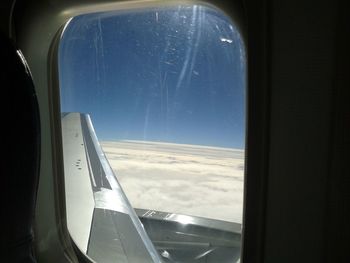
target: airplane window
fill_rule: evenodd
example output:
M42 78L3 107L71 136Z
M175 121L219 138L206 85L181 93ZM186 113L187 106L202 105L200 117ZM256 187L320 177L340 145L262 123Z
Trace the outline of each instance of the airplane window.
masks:
M243 202L245 129L246 63L245 47L239 30L229 17L216 8L199 5L181 5L171 7L124 12L95 13L74 17L65 27L59 46L59 81L61 106L67 224L73 240L81 250L98 262L123 261L148 262L239 262Z

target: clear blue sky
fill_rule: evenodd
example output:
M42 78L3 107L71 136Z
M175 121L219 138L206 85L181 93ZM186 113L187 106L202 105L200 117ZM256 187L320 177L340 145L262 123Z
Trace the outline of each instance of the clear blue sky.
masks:
M151 10L133 13L113 14L109 13L78 16L71 21L65 31L59 47L59 71L61 95L61 112L81 112L90 114L99 140L145 140L239 148L244 148L245 118L245 90L246 58L242 40L237 30L230 20L221 13L201 6L157 10Z

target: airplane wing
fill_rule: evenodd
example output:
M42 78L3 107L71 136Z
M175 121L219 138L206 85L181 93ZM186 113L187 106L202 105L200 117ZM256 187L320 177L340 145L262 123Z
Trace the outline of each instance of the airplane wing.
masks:
M234 223L192 216L149 210L133 208L130 204L106 158L96 136L90 117L86 114L76 113L63 113L62 118L62 125L65 191L66 204L67 224L71 237L78 248L96 262L239 262L241 239L241 225Z

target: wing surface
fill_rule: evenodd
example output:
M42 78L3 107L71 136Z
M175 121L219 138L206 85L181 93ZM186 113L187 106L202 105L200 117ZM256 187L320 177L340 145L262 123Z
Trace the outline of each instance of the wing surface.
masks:
M106 158L98 141L89 115L78 113L64 113L62 117L62 124L66 205L68 230L77 247L96 262L133 262L137 263L148 262L239 262L241 243L241 225L234 223L192 216L142 209L134 209L130 204Z

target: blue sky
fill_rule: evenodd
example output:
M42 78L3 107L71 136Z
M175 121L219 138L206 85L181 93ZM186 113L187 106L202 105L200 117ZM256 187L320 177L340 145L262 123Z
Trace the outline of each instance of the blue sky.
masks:
M81 112L90 114L99 140L144 140L239 148L244 148L245 118L245 87L246 61L243 43L237 30L230 20L218 11L199 6L183 6L159 10L150 10L132 13L107 13L78 16L71 21L65 31L59 47L59 76L61 95L61 112Z

